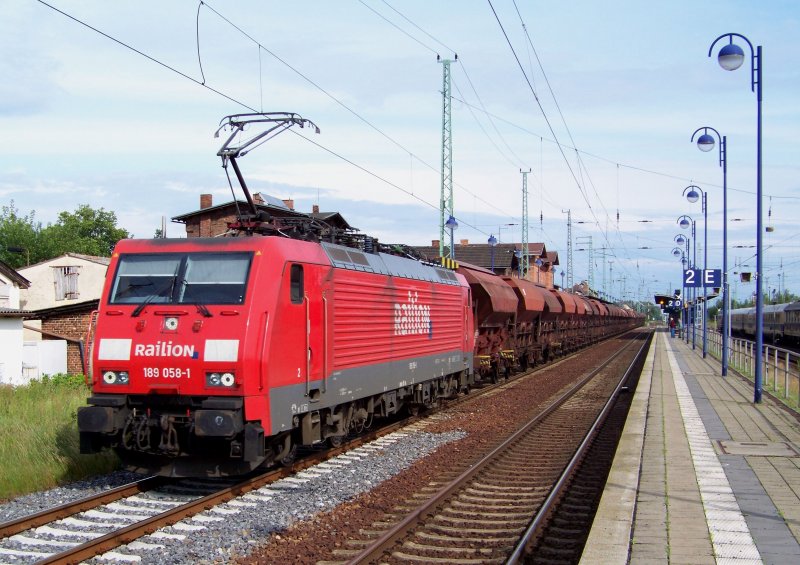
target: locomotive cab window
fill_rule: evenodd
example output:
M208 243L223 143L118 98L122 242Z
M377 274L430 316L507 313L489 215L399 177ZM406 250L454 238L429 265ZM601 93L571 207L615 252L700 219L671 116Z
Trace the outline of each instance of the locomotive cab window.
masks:
M290 271L290 288L291 302L295 304L299 304L303 302L304 292L304 280L303 265L293 264Z
M193 253L125 254L120 257L109 300L113 304L141 304L145 303L172 304L240 304L244 302L252 254L244 252L227 253Z

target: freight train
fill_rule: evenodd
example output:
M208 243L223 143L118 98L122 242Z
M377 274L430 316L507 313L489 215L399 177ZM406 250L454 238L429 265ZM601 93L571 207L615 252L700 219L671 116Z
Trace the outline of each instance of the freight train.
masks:
M790 344L795 345L800 344L800 300L789 303L764 305L762 310L763 322L763 338L776 344ZM754 338L756 333L756 307L732 309L730 315L732 335Z
M250 237L124 240L115 247L97 318L92 359L92 395L78 413L82 452L114 447L129 469L179 476L240 474L262 464L291 461L296 446L338 442L347 434L370 425L374 418L430 407L440 399L466 391L479 379L496 378L642 323L632 311L513 278L498 276L477 266L461 265L455 271L382 252L370 253L333 243L301 241L279 236L254 235Z
M381 245L374 239L354 233L342 234L314 218L273 218L253 203L235 160L248 146L227 149L233 134L221 151L224 164L232 163L251 208L230 225L230 237L120 241L113 252L92 338L91 398L77 413L82 453L113 448L130 470L172 476L221 476L242 474L263 465L291 463L298 447L340 443L345 436L371 426L374 419L407 411L413 413L470 389L478 380L498 378L642 323L632 311L464 264L453 270L421 260L406 247ZM233 129L254 120L229 119Z

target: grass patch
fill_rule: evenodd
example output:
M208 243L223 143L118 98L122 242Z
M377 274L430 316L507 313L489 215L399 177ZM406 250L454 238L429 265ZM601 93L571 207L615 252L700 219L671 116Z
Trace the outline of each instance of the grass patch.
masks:
M22 387L0 387L0 500L56 486L63 483L114 470L120 464L115 455L110 452L94 455L80 455L76 416L77 408L85 405L90 392L81 376L55 375Z

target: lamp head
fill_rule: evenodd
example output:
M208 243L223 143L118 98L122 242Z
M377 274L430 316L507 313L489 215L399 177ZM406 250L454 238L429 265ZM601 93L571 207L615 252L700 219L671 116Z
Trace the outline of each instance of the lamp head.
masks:
M683 235L679 235L675 238L675 242L679 245L684 245L686 242L686 240L684 236Z
M690 226L690 222L689 220L685 218L681 218L679 224L682 229L686 229Z
M694 203L698 201L700 197L700 195L696 189L695 188L691 188L687 194L686 192L686 196L687 200L691 203Z
M698 138L697 145L700 150L706 152L711 151L715 145L715 141L714 137L707 133L705 133Z
M448 229L453 230L457 229L458 227L458 223L456 219L451 215L446 222L445 225Z
M677 248L674 248L672 252L672 253L675 257L679 257L681 255L681 251Z
M743 64L745 56L744 51L736 44L731 43L722 47L718 55L718 61L721 67L726 70L731 71L738 69Z
M497 239L493 236L495 235L491 234L487 241L490 246L492 247L496 246L497 242Z

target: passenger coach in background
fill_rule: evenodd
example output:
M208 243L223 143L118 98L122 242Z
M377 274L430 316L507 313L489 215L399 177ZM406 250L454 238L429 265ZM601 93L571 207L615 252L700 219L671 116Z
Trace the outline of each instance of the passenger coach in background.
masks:
M800 344L800 301L790 303L767 305L763 306L763 338L775 344L789 344L796 345ZM754 338L756 331L756 307L732 309L730 314L731 324L731 335Z

